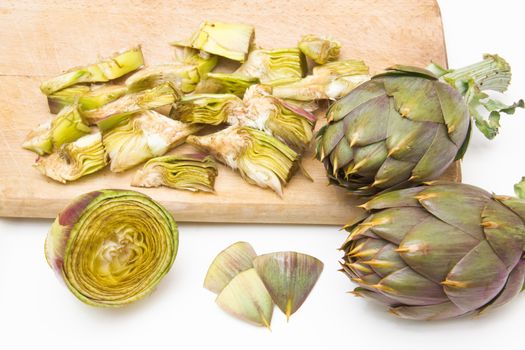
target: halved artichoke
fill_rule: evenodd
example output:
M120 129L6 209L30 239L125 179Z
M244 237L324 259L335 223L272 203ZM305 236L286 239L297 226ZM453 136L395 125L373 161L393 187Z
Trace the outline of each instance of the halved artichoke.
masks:
M43 174L59 182L65 183L76 180L83 176L90 174L102 169L107 165L108 161L107 155L103 147L101 135L97 132L80 138L74 142L63 145L59 150L47 156L38 158L34 166Z
M180 101L174 106L170 112L170 117L188 123L199 123L211 125L219 125L223 123L227 123L231 114L236 110L244 108L242 100L234 94L193 94L182 97Z
M45 81L41 84L40 89L45 95L49 95L57 91L72 85L80 83L105 82L118 78L128 73L141 67L144 63L141 47L139 46L115 54L110 57L93 64L85 66L72 68L64 73L60 75Z
M103 144L111 160L110 170L114 172L120 172L126 170L151 158L163 155L170 149L175 147L184 142L187 136L200 130L201 126L183 123L179 121L173 120L161 114L154 111L144 111L135 114L119 122L116 126L111 129L103 131Z
M186 155L169 155L151 159L145 164L143 169L137 171L131 182L131 186L142 187L153 187L166 186L171 188L196 192L200 191L205 192L214 192L214 187L215 179L218 174L216 163L212 157L198 154L190 154Z
M277 139L261 131L247 127L232 126L213 134L202 136L189 135L186 142L211 153L217 159L233 169L238 169L243 179L249 183L265 188L270 188L282 197L282 187L288 182L299 163L299 155L286 145Z
M117 307L129 304L151 293L170 269L176 257L178 245L178 231L176 223L170 213L154 200L138 192L121 190L101 190L82 195L69 204L56 218L47 236L45 244L45 255L50 266L76 297L86 304L102 307Z

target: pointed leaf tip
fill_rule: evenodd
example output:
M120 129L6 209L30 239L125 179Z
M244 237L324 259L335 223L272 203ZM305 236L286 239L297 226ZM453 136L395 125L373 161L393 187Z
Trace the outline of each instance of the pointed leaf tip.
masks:
M323 263L316 258L308 255L295 252L278 252L263 255L256 257L253 262L255 269L266 287L276 305L285 313L287 319L299 309L306 299L316 283L323 269Z
M270 329L270 327L273 311L273 304L272 299L256 271L252 268L242 272L235 276L231 281L222 291L217 297L216 302L223 310L240 319L259 326L263 326Z
M253 267L252 261L257 255L253 248L249 243L240 241L231 245L219 253L213 261L209 268L204 281L204 287L209 290L217 294L221 293L221 292L235 276L241 272L249 269Z

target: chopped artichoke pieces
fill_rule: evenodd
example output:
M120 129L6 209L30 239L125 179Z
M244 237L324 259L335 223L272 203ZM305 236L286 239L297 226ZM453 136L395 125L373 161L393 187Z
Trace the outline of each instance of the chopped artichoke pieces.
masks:
M170 113L170 117L188 123L199 123L213 125L217 125L228 122L228 117L232 114L234 110L243 108L243 104L241 99L235 95L231 94L195 94L182 97L180 101L176 104Z
M347 94L356 87L362 83L370 79L368 68L363 61L355 60L345 60L341 61L331 62L324 65L318 66L313 69L313 74L306 77L298 81L274 87L272 93L275 97L302 101L309 101L323 99L328 99L335 100Z
M120 121L121 118L143 110L153 109L167 105L173 104L179 100L181 96L181 92L172 83L168 82L154 88L126 95L95 110L87 111L83 114L87 121L91 124L96 124L102 129L108 129Z
M141 47L138 46L125 51L117 53L108 58L104 59L99 62L85 66L73 68L60 75L45 81L41 84L40 89L45 95L49 95L57 91L72 85L80 83L105 82L118 78L141 67L144 63Z
M232 23L210 22L206 21L201 24L199 29L186 41L173 42L172 44L178 46L184 46L205 51L209 53L228 58L237 61L244 62L251 46L254 36L254 26Z
M202 126L184 123L174 120L154 111L149 110L140 112L120 121L116 126L111 129L103 131L103 140L104 146L111 160L110 170L114 172L120 172L128 169L149 159L163 155L170 149L175 147L183 142L187 136L199 130Z
M185 47L183 47L184 52L182 55L175 57L178 61L188 65L192 65L196 67L201 79L214 69L218 62L218 56L209 53L201 50L197 50Z
M154 158L147 162L142 170L138 170L132 180L131 185L138 187L158 187L162 185L175 189L186 190L194 192L200 191L205 192L214 192L214 185L215 179L218 174L217 167L213 157L195 154L193 155L170 155Z
M200 82L196 88L195 93L230 93L242 98L247 88L254 84L258 84L259 79L255 77L250 77L242 74L234 73L209 73L206 79Z
M309 34L302 37L298 44L299 49L308 57L318 64L325 64L329 62L337 60L339 56L340 52L341 45L338 41L325 37L320 37L316 35Z
M127 88L121 85L92 85L91 87L84 85L75 85L56 92L48 96L48 105L51 113L57 113L66 106L78 103L80 110L84 111L98 108L126 94Z
M91 129L83 120L76 105L64 107L55 118L38 126L27 135L22 147L32 151L40 155L48 154L60 148L64 144L72 142L85 135L91 133Z
M56 152L44 157L39 157L34 165L42 174L62 183L76 180L83 176L93 173L103 168L107 165L107 155L104 149L102 142L101 134L99 132L84 136L73 142L64 145Z
M288 182L299 163L299 155L285 144L273 137L261 131L247 127L232 126L213 134L202 136L189 135L186 142L211 153L217 159L233 169L238 169L241 175L246 182L265 188L270 188L282 197L282 187Z
M266 50L260 49L251 51L248 56L247 60L237 69L235 73L251 77L259 78L260 82L264 84L275 85L292 82L299 80L303 77L307 70L306 62L304 56L299 49L295 48L284 49Z

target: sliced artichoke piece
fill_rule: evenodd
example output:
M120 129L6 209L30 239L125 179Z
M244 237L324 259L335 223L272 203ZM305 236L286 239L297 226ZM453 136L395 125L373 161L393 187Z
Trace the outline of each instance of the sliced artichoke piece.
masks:
M233 278L243 271L253 268L253 260L257 255L253 248L249 243L240 241L231 245L219 253L212 262L209 268L204 281L204 287L214 293L219 294L230 282Z
M316 63L321 65L338 59L340 53L341 43L333 39L326 37L322 37L315 35L309 34L303 36L299 42L298 46L302 53L311 59Z
M244 62L251 46L254 36L254 27L249 25L232 23L213 22L205 21L200 26L198 30L186 41L177 41L172 43L172 45L189 47L227 58L237 61Z
M296 48L290 48L286 49L278 49L270 50L258 49L250 52L246 61L234 73L257 78L262 84L277 85L299 80L303 77L307 70L306 62L304 57L300 50Z
M196 136L192 135L187 138L186 142L211 153L217 159L233 169L238 169L243 179L249 183L265 188L270 188L282 197L282 187L288 182L299 164L299 155L285 144L273 137L261 131L247 127L232 126L213 134L202 136Z
M309 101L323 99L328 99L335 100L347 94L356 87L362 83L370 79L368 68L362 60L348 60L331 62L314 68L312 74L298 81L273 87L272 94L276 97L284 99L289 99L301 101Z
M207 78L199 83L194 93L224 93L233 94L241 98L242 98L247 88L259 82L258 78L236 73L208 73Z
M79 113L76 105L64 107L55 118L47 122L40 125L29 133L23 143L22 147L32 151L40 155L48 154L60 148L64 144L72 142L87 134L91 133L91 129L83 120Z
M168 82L150 89L122 96L122 97L101 107L94 110L84 112L83 114L86 120L91 124L97 124L102 130L109 129L116 124L123 118L132 114L145 110L153 109L172 104L178 101L182 94L172 83Z
M73 86L60 90L48 96L48 105L51 113L57 113L66 106L78 103L80 109L84 111L98 108L122 96L127 92L127 87L120 85L92 85L91 87L84 85L73 85Z
M218 56L211 54L207 52L186 47L175 47L178 49L175 54L177 63L178 62L189 65L196 66L199 73L201 79L214 69L218 62Z
M45 81L41 84L40 89L45 95L49 95L57 91L72 85L80 83L105 82L118 78L141 67L144 63L141 47L138 46L115 54L94 64L73 68L60 75Z
M173 120L161 114L154 111L144 111L135 114L119 122L114 128L103 131L103 140L104 146L109 155L111 162L110 169L114 172L120 172L128 169L149 159L163 155L169 150L184 142L187 136L199 130L202 126L183 123L179 121Z
M255 325L270 328L274 305L270 296L263 283L255 270L251 268L236 275L217 297L216 302L222 309L234 316Z
M34 166L44 175L49 177L59 182L64 183L76 180L84 176L95 172L104 168L108 162L107 156L102 143L101 133L97 132L80 138L74 142L63 145L58 151L47 156L38 158Z
M53 93L47 96L49 111L54 114L57 114L60 110L66 106L71 105L78 101L80 97L90 91L90 87L88 85L78 84L63 89Z
M253 261L254 267L267 289L276 305L283 311L288 319L291 315L297 311L307 298L317 281L323 269L323 264L320 260L308 255L295 252L278 252L258 256Z
M132 180L131 185L138 187L158 187L162 185L175 189L186 190L194 192L200 191L205 192L214 192L214 185L215 179L218 174L217 166L212 156L196 155L171 155L154 158L147 162L142 170L138 170Z
M101 190L82 195L69 204L56 218L46 238L45 253L49 265L77 298L86 304L102 307L120 307L136 301L150 294L170 269L176 257L178 245L178 232L177 225L170 213L154 200L138 192L121 190Z
M228 118L236 110L243 108L243 103L240 98L233 94L193 94L182 97L180 101L173 107L170 113L170 117L188 123L199 123L211 125L217 125L228 122Z

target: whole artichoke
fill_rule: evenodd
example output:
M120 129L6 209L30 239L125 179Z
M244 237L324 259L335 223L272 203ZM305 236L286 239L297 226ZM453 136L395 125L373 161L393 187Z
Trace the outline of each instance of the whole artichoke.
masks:
M505 91L511 79L510 66L501 58L495 55L486 55L484 61L458 70L446 70L436 65L428 66L432 71L414 67L396 66L364 83L331 106L327 113L328 124L318 133L317 156L324 164L331 182L344 186L356 194L369 195L394 187L400 188L434 179L440 176L454 160L461 158L467 145L470 126L470 115L474 118L477 127L489 138L493 138L498 130L500 112L513 114L515 107L523 107L523 101L507 106L498 101L489 99L483 90ZM479 111L483 111L490 116L486 119Z
M524 285L525 273L524 247L525 237L525 200L508 197L494 196L479 188L469 185L443 182L380 194L362 206L369 211L368 217L345 227L351 233L341 248L345 253L342 264L343 270L359 286L352 292L358 296L368 297L390 307L391 312L403 318L422 320L445 319L484 311L503 305L519 293Z

